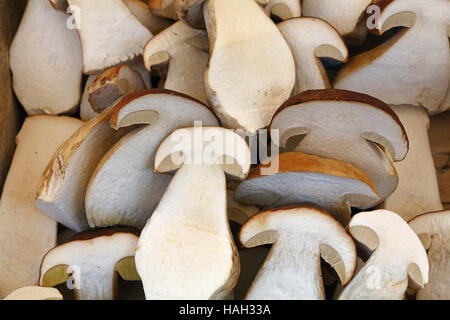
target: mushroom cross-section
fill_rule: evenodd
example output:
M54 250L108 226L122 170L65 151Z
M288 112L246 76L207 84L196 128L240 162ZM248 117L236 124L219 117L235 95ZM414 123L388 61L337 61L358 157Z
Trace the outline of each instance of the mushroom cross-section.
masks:
M122 0L68 0L69 5L77 8L77 13L74 17L77 24L82 46L83 56L84 72L88 74L101 71L105 69L133 59L143 53L143 49L146 43L152 36L150 32L129 10Z
M270 0L266 6L265 5L265 10L267 14L277 17L278 19L285 20L297 17L301 17L301 0Z
M450 300L450 281L449 277L450 271L450 211L448 211L434 212L420 215L409 222L410 227L414 230L421 240L428 253L428 258L430 266L429 281L423 288L417 292L416 299L421 300Z
M69 281L73 286L77 300L113 300L117 295L117 273L125 280L132 281L140 280L135 268L134 258L138 237L134 231L126 228L114 228L87 231L73 236L71 240L50 250L43 258L40 270L40 286L52 287Z
M404 129L400 121L391 108L379 100L366 95L350 91L326 89L307 91L288 100L278 111L271 122L270 130L279 129L280 143L284 148L289 138L302 135L302 139L295 149L297 151L347 162L367 173L376 185L382 201L393 192L398 184L398 179L392 161L400 161L405 157L408 150L408 140Z
M428 281L429 266L426 252L416 234L400 216L388 210L377 210L370 212L362 212L353 217L347 228L353 237L362 248L373 251L368 261L345 288L338 298L342 300L364 299L377 300L402 300L409 283L412 288L422 288Z
M339 72L334 79L334 88L346 89L369 94L391 105L400 105L404 104L424 107L431 113L440 112L439 107L447 92L450 79L450 55L448 27L450 23L450 2L446 0L377 0L373 3L381 6L381 16L376 21L376 28L382 33L394 27L403 26L410 28L400 32L386 42L375 48L352 58Z
M169 20L157 16L152 13L148 4L141 0L123 0L125 4L131 12L144 26L148 28L153 35L157 34L169 26L170 26Z
M81 92L82 70L83 69L81 51L77 32L66 27L67 16L63 13L53 9L48 0L29 0L23 18L10 48L10 65L13 77L13 88L19 100L28 114L56 114L74 112L80 100Z
M2 300L22 300L20 301L27 300L63 300L63 296L61 294L58 290L54 288L50 288L35 286L30 286L26 287L20 288L14 291Z
M213 126L218 125L218 121L213 112L200 102L189 97L176 92L165 90L149 90L135 93L124 98L115 107L110 123L113 128L117 129L134 125L145 125L144 127L118 141L105 155L92 175L87 190L85 199L87 220L91 227L104 227L116 225L123 225L142 229L157 205L163 193L170 181L170 176L155 173L153 164L156 151L161 141L174 130L181 127L193 126L197 120L206 126Z
M150 8L152 12L156 15L174 20L178 20L177 14L175 10L174 4L174 0L149 0L148 3Z
M279 23L278 27L282 33L291 49L294 57L296 68L296 83L292 95L298 94L304 91L315 89L326 89L331 87L327 74L318 57L328 57L343 62L347 61L348 55L348 51L346 45L337 31L325 21L315 18L295 18Z
M239 202L272 208L293 205L306 202L312 203L319 206L328 212L344 226L350 221L351 207L363 209L368 209L378 202L379 196L376 187L366 173L345 162L323 158L298 152L280 154L278 159L279 169L268 173L263 172L269 169L263 164L253 170L246 181L242 182L236 191L235 197Z
M149 70L156 69L167 69L167 74L160 75L164 80L164 88L180 92L189 95L206 103L204 84L204 74L207 67L209 57L208 53L190 44L189 41L197 39L201 39L207 43L208 39L205 31L193 29L180 21L175 23L151 39L145 47L143 58L147 69Z
M342 36L354 42L358 43L364 41L366 35L368 30L366 26L364 18L367 7L371 4L372 0L302 0L302 14L306 17L315 17L323 19L335 27Z
M203 7L205 0L174 0L174 7L176 12L179 19L185 23L185 24L197 29L205 29L205 24L203 12Z
M88 228L85 212L84 200L89 180L97 165L104 155L120 138L135 128L129 127L116 131L110 127L109 120L114 110L111 106L96 117L87 122L59 147L47 165L42 175L37 191L35 204L37 208L68 228L77 231L81 231Z
M253 132L268 125L278 107L289 98L295 83L295 63L290 49L280 31L254 0L210 0L204 4L205 19L211 47L209 64L205 76L205 89L210 106L214 109L224 127L245 129Z
M138 272L143 282L146 299L221 299L227 296L236 284L239 273L239 260L237 250L232 238L227 217L227 198L225 173L241 179L245 178L250 167L250 150L244 139L235 133L220 127L181 128L175 131L162 142L155 157L155 171L160 172L169 172L179 168L158 205L141 234L136 252L136 264Z
M252 247L274 243L270 252L247 294L246 299L253 300L305 299L312 300L321 300L325 299L320 266L320 257L324 258L336 271L342 283L346 284L351 278L356 267L357 258L355 244L342 226L324 211L310 207L293 207L289 208L282 208L271 211L264 211L252 217L242 228L239 235L240 242L246 247Z

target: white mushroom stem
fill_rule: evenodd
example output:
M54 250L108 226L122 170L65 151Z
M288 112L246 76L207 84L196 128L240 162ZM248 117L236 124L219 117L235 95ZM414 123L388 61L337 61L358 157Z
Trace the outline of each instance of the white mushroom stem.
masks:
M303 296L297 296L296 299L320 300L325 299L320 268L320 250L316 241L305 235L299 235L295 238L285 239L281 238L274 244L270 255L270 259L266 260L265 264L258 274L246 297L247 300L281 299L280 300L291 298L289 296L285 296L284 293L296 292L303 293ZM270 292L266 289L271 288Z
M395 191L384 203L381 207L395 212L401 216L407 221L422 213L443 210L436 173L428 137L429 119L424 109L412 106L392 106L405 128L409 141L409 151L406 157L403 161L394 163L395 168L399 177L399 185Z

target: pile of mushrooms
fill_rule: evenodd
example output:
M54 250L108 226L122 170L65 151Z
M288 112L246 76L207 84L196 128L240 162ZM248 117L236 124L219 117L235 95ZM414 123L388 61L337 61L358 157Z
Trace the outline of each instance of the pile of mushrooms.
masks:
M228 299L268 300L450 299L450 211L443 211L428 135L429 115L450 110L450 4L449 0L256 0L30 0L9 51L13 89L27 116L16 140L17 146L0 199L0 300L67 300L66 286L77 300L108 300L126 298L185 300ZM131 293L123 290L120 279L133 282ZM381 15L374 20L368 13L377 7ZM395 27L390 37L378 37Z

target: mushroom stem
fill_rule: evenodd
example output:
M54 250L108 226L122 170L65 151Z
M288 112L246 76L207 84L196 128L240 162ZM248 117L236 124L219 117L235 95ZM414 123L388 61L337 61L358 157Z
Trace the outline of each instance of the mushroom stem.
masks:
M288 239L280 238L273 246L263 267L259 272L254 281L246 297L247 300L257 300L272 299L279 300L290 299L290 296L286 297L284 293L296 291L304 294L295 298L301 299L314 300L322 300L325 298L324 294L320 268L320 251L317 245L317 241L313 240L308 236L300 235L295 239ZM285 287L291 287L290 289Z
M117 274L114 269L114 265L111 265L110 269L97 268L94 266L91 268L85 268L86 272L80 269L72 273L72 277L74 280L75 292L77 300L111 300L115 299L115 288L117 285Z
M436 173L428 137L429 119L424 109L420 107L416 107L407 105L401 106L391 106L400 119L406 131L409 141L409 151L404 160L394 164L399 177L399 185L395 191L385 202L382 207L395 212L401 216L407 221L409 221L421 213L444 210L440 198L439 190Z

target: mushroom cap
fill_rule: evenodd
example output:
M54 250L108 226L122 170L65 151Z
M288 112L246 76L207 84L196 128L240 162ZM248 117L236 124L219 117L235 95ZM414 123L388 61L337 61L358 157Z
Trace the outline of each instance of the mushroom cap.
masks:
M427 213L418 216L409 222L410 227L414 230L421 240L424 246L428 251L428 258L430 265L430 276L429 283L422 289L417 292L416 299L421 300L428 300L433 299L446 300L450 299L449 280L448 275L450 271L450 257L449 255L450 249L449 245L450 241L449 230L450 232L450 210Z
M209 39L211 44L209 65L205 75L205 85L206 93L209 103L220 119L223 126L230 128L242 128L253 132L268 125L272 117L279 105L288 99L295 84L295 63L290 49L280 31L254 0L213 0L205 3L204 10ZM236 82L236 75L246 75L242 77ZM283 72L274 72L274 70L283 70Z
M235 195L234 191L227 189L227 203L228 219L237 223L242 226L250 217L254 215L260 211L258 207L249 205L244 205L240 203L234 199Z
M114 67L107 70L97 77L93 83L89 86L88 91L89 96L88 100L95 112L100 113L113 104L119 98L127 94L147 89L140 73L129 66L125 65L120 66Z
M246 142L242 137L230 130L225 129L221 127L191 127L176 130L172 133L161 143L155 157L155 163L154 167L156 172L169 172L178 169L184 164L202 164L221 165L224 171L230 175L244 180L250 170L251 158L250 150Z
M381 196L380 201L383 200L393 192L398 183L398 179L391 160L400 161L405 157L408 150L408 141L405 130L397 116L388 106L379 100L364 94L342 90L327 89L306 91L292 98L279 108L272 120L270 130L279 129L280 146L285 147L289 138L296 136L305 136L294 150L347 162L366 172L373 180Z
M74 15L76 21L80 26L79 32L83 54L84 72L89 74L101 71L105 69L133 59L143 53L143 49L146 43L152 36L151 32L132 14L122 0L111 0L106 2L101 0L68 0L69 5L80 7L78 14Z
M345 284L351 279L356 267L357 259L355 245L350 237L342 226L327 213L323 210L312 207L303 206L301 207L292 207L280 208L273 210L263 211L250 218L243 226L240 231L239 236L240 241L244 246L249 248L262 245L275 243L280 239L295 241L299 236L311 238L317 245L320 249L320 254L336 271L342 283Z
M40 278L39 283L41 286L52 287L60 284L66 282L70 273L67 271L74 267L73 272L79 272L78 276L81 286L80 290L92 290L89 286L107 289L109 288L112 292L85 292L81 293L83 297L94 297L99 294L102 295L109 295L114 298L116 289L114 284L115 280L114 276L115 272L119 273L124 280L138 280L139 277L135 268L134 257L137 243L139 238L136 231L129 228L111 228L103 229L91 230L77 234L68 241L52 249L43 257L40 269ZM78 293L76 288L75 294L77 298Z
M90 179L85 198L86 216L91 227L104 227L116 225L124 225L142 229L157 205L164 191L171 180L171 176L158 174L153 172L153 163L156 151L162 140L174 130L181 127L194 125L195 121L199 121L206 125L217 125L218 121L213 112L200 102L192 98L173 91L159 89L138 92L127 96L115 106L110 122L111 126L116 129L134 125L144 125L139 129L117 142L103 157Z
M63 300L63 297L59 291L55 288L47 288L35 286L29 286L17 289L11 293L6 297L2 300L59 300Z
M388 273L391 283L394 284L403 281L409 277L413 282L414 286L423 287L428 281L428 277L429 267L427 255L419 239L415 233L401 217L392 211L384 210L376 210L369 212L362 212L354 216L348 225L348 229L353 238L370 250L375 251L370 258L383 263L377 263L378 267L383 268L382 272Z
M292 96L307 90L332 88L331 87L327 74L318 57L328 57L343 62L347 61L348 55L347 47L338 32L329 24L323 20L316 18L293 18L279 23L278 27L282 33L291 49L294 57L296 68L296 83Z
M344 162L296 152L281 154L278 159L278 168L274 170L266 164L261 164L250 173L246 181L242 182L236 191L236 199L243 203L263 206L276 207L293 205L306 202L313 203L325 209L345 226L350 218L351 207L366 209L371 207L380 200L376 187L370 178L364 172L349 164Z

